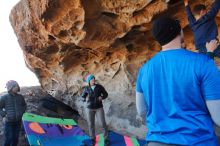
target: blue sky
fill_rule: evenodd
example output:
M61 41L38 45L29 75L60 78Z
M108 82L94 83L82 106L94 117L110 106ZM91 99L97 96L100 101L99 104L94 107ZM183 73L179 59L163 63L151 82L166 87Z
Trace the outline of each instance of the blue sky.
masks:
M9 21L9 16L11 9L20 1L18 0L3 0L5 1L1 1L0 10L0 40L1 44L0 55L0 92L5 91L5 85L7 81L12 79L17 81L20 85L21 86L30 86L39 85L38 79L36 77L26 66L24 60L22 50L21 50L16 37L12 28Z

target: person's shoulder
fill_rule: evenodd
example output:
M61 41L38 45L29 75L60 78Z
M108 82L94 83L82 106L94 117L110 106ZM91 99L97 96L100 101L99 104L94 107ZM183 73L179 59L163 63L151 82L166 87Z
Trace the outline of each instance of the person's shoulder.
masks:
M139 71L141 71L145 68L150 64L150 60L149 60L143 64L140 68Z
M143 64L141 67L141 68L145 68L151 64L155 62L157 62L158 58L160 58L160 57L162 53L162 51L161 51L157 53Z
M195 24L198 25L203 25L201 24L208 22L206 21L211 21L215 20L215 18L211 18L208 14L203 15L200 19L197 20Z
M23 98L25 97L21 94L16 94L17 97Z
M200 60L206 61L211 60L212 60L210 57L205 54L201 53L194 52L190 51L192 55L193 56Z
M100 88L105 88L100 84L96 84L97 87Z
M139 69L139 73L143 70L147 68L149 68L147 67L155 61L153 60L157 60L155 59L157 55L155 55L155 56L146 61L141 65Z
M2 99L4 99L8 97L9 95L9 93L6 93L0 97Z
M6 101L10 95L7 93L5 94L0 97L0 101Z

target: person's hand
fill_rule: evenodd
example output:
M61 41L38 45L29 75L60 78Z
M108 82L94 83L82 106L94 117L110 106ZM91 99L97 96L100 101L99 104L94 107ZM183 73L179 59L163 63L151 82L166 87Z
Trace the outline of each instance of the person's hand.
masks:
M214 52L214 51L218 46L219 44L217 40L211 40L211 41L206 43L207 52Z
M185 7L186 6L188 5L188 0L184 0Z
M98 98L99 101L102 101L102 97L100 95Z
M3 117L2 121L4 125L6 122L6 117Z
M86 102L90 101L89 100L89 97L86 97Z
M136 115L136 121L140 122L141 124L143 121L144 120L142 116L138 115Z

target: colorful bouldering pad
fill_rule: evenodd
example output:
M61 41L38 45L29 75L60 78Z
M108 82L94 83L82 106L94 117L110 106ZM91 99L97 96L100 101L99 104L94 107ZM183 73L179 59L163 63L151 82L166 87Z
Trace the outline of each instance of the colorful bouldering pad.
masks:
M139 140L133 137L130 137L123 135L117 133L112 131L109 131L109 137L108 137L110 142L109 146L144 146L147 142L144 140ZM96 136L96 142L95 146L105 146L104 143L104 135L102 134L100 134ZM85 141L86 146L87 145L91 145L91 141Z
M92 143L88 135L86 135L83 131L77 124L74 120L70 119L63 119L46 117L28 113L25 113L22 118L24 127L26 134L26 136L30 145L31 146L91 146ZM146 141L142 140L140 140L119 134L112 131L109 132L109 137L110 145L108 146L144 146L145 143L146 145ZM100 134L96 136L96 142L95 146L105 146L104 143L104 138L103 134Z
M31 146L78 146L82 146L84 145L84 141L89 139L89 138L83 131L80 127L78 127L75 121L71 119L64 119L45 117L41 116L27 113L25 113L22 118L24 127L26 134L26 136L30 145Z

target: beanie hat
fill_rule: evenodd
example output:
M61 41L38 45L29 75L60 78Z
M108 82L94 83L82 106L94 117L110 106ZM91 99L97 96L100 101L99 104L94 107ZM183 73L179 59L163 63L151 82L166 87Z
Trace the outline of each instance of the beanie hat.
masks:
M85 76L84 80L89 84L92 79L96 77L95 76L91 74L89 74Z
M20 88L18 84L17 82L13 80L9 80L6 84L6 87L8 91L11 91L14 86L15 88L17 85L20 91Z
M181 27L179 21L168 17L163 17L159 18L153 22L152 34L156 41L158 41L161 46L165 45L171 41L179 35L181 31Z

